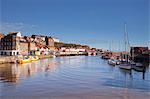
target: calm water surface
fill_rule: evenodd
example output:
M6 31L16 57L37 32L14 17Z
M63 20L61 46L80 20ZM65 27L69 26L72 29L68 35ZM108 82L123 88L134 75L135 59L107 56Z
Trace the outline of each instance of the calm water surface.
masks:
M131 71L120 70L117 66L112 66L108 65L106 60L102 60L99 56L72 56L70 57L59 57L52 59L45 59L38 61L21 65L13 64L4 64L0 65L0 98L3 99L150 99L150 70L148 65L145 72L138 72L133 70Z

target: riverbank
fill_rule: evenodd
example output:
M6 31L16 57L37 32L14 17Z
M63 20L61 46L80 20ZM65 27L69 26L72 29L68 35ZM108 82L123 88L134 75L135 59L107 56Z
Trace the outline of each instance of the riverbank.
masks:
M0 64L11 63L16 63L18 60L23 58L23 56L0 56ZM83 56L81 55L86 56L89 54L85 52L60 52L57 56L56 54L57 57L66 56ZM53 58L55 56L53 55L37 55L39 59ZM34 58L34 55L31 55L31 58L33 56ZM29 56L30 56L30 55L29 54Z
M18 59L18 57L14 56L0 56L0 64L11 63L15 63Z
M0 56L0 64L12 63L16 63L18 60L23 58L23 56ZM39 60L40 59L53 58L53 55L38 55Z

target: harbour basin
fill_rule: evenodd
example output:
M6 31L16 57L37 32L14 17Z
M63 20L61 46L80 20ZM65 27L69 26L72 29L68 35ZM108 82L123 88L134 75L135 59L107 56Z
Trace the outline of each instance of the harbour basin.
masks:
M46 59L24 64L0 64L0 95L1 99L150 99L150 70L148 65L145 72L140 72L133 70L130 71L121 69L117 66L112 66L107 64L107 60L103 60L98 56L67 56L63 57L59 57Z

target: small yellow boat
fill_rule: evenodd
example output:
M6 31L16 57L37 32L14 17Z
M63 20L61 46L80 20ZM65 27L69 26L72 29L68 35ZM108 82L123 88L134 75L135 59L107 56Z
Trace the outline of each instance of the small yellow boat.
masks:
M19 62L20 64L32 62L31 61L30 59L21 59L23 60L19 60Z
M20 64L22 64L31 62L31 59L29 57L25 57L17 62Z
M35 56L31 58L31 61L35 61L39 60L39 57L37 56Z

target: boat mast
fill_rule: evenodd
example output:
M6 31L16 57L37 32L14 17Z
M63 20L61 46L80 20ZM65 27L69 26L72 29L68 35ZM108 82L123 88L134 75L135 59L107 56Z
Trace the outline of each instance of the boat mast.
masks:
M112 51L111 46L111 42L109 42L109 50Z
M125 47L125 53L130 51L128 50L130 49L128 49L130 45L129 44L128 36L126 22L124 25L124 35ZM127 61L128 63L128 55L125 54L125 58Z
M127 54L126 56L127 48L127 33L126 26L126 22L124 25L124 37L125 49L125 55L124 53L125 57L126 62L127 60Z
M124 35L125 47L125 53L127 50L127 35L126 26L126 22L124 25Z

